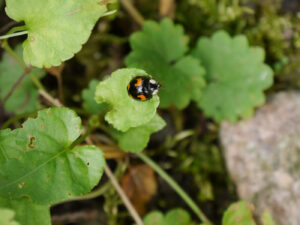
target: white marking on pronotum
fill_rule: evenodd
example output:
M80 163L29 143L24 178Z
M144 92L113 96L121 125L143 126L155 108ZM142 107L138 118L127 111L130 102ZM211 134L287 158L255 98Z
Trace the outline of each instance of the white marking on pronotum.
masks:
M154 79L150 79L149 82L153 84L156 84L157 83Z

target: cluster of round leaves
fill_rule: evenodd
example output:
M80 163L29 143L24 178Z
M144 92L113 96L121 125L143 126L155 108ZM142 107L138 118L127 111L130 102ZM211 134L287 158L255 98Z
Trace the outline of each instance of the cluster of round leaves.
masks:
M165 216L161 211L154 211L149 213L144 217L143 221L145 225L197 225L191 219L189 213L182 209L178 208L177 209L173 209L167 212ZM253 218L252 211L249 204L244 201L240 201L231 204L224 213L222 220L222 225L242 225L240 224L247 225L256 225L256 224ZM267 225L273 225L275 224L270 214L266 210L262 219L262 224ZM199 225L210 225L207 223L202 223Z
M71 109L63 108L50 108L39 111L36 119L29 119L23 123L23 127L11 131L10 129L0 130L0 207L10 208L15 210L17 214L17 222L28 221L22 225L33 225L35 221L39 221L39 224L46 225L50 224L50 218L49 209L50 205L70 198L74 196L82 195L90 191L99 181L103 173L105 162L103 152L97 147L88 145L75 147L71 144L78 138L81 133L81 120ZM24 219L31 215L32 219ZM25 214L26 210L31 213Z
M161 101L160 107L164 108L174 105L180 109L185 108L191 100L195 101L198 107L202 109L207 116L211 116L217 121L228 120L233 122L242 117L249 117L252 113L254 107L261 105L264 101L264 96L263 91L272 85L273 77L273 73L270 67L263 63L264 59L264 49L257 47L250 47L245 36L241 35L232 38L224 31L217 32L210 38L199 38L197 45L192 51L190 55L184 55L188 52L187 38L184 34L183 29L180 25L174 25L172 21L168 19L164 19L159 23L153 21L149 21L145 23L142 30L135 33L130 37L131 52L126 58L126 65L129 67L141 68L152 74L163 86L159 94Z

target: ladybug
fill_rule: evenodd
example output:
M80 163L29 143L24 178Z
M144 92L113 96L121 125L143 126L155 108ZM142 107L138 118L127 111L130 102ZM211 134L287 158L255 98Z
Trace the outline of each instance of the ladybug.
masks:
M151 99L154 95L157 95L158 91L161 86L158 82L150 77L144 76L136 76L138 77L134 77L130 82L127 87L127 90L130 97L137 100L144 101Z

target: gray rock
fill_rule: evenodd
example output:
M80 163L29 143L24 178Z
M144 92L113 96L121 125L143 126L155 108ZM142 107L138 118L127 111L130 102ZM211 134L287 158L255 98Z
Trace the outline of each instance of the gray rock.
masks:
M275 95L263 106L259 109L251 119L245 120L233 125L226 122L222 123L220 133L221 142L223 146L227 166L230 174L237 187L240 198L251 202L255 205L255 215L260 216L266 208L271 212L277 224L284 225L300 225L300 92L283 92Z

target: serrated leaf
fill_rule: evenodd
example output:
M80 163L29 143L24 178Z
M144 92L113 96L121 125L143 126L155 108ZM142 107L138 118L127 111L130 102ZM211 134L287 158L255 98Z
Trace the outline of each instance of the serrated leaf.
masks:
M15 218L16 221L20 223L20 225L51 225L50 208L49 206L44 206L33 203L32 201L27 198L22 198L18 200L8 200L0 197L0 207L3 207L11 209L16 213ZM1 221L1 217L0 215L0 219ZM0 224L3 225L1 222Z
M89 113L94 114L98 114L107 107L107 104L103 103L101 104L97 104L94 98L96 89L97 84L98 86L99 81L95 80L91 80L93 81L90 81L88 89L84 89L82 92L83 104L83 106Z
M120 134L118 141L118 143L121 148L122 149L127 152L139 152L143 150L147 145L149 141L150 137L151 134L160 130L166 125L165 121L157 114L147 123L137 127L131 128L125 132Z
M72 142L81 134L81 120L73 111L67 108L49 108L38 112L38 117L35 119L29 119L23 124L23 128L13 130L8 135L6 131L0 133L1 137L0 149L4 157L0 166L0 196L5 198L16 199L24 196L28 196L34 201L40 204L50 204L67 199L73 196L84 194L91 190L98 182L103 172L105 161L102 151L94 146L82 146L70 149Z
M15 216L15 212L13 210L4 208L0 208L0 224L3 225L20 225L20 224L16 222L14 218Z
M168 19L165 19L158 23L151 21L146 22L143 26L143 30L135 33L130 38L130 42L132 51L126 58L126 66L131 67L141 68L149 73L162 84L159 95L161 100L160 107L165 108L174 105L181 109L187 106L191 100L198 102L201 97L202 88L206 85L203 76L205 72L199 61L190 56L184 56L188 48L187 43L188 39L184 34L182 26L178 25L174 25L172 21Z
M20 84L15 90L8 100L5 103L4 107L7 112L12 112L20 114L21 113L30 112L36 110L39 105L39 103L37 99L39 95L38 92L29 76L27 74ZM7 95L13 86L17 81L24 71L23 67L13 58L9 54L5 52L2 59L0 63L0 101ZM33 69L32 73L39 79L45 74L45 71L38 69ZM22 48L20 45L15 48L15 53L20 56L22 55Z
M79 51L90 35L93 28L98 19L106 12L106 0L72 0L68 1L54 0L49 1L47 0L6 0L6 12L9 17L19 22L24 20L28 33L28 38L23 42L24 52L24 59L26 63L39 67L45 67L58 66L61 62L71 58L75 53Z
M265 97L263 91L272 85L273 79L273 73L270 67L263 63L264 59L264 49L257 47L249 47L247 39L244 35L239 35L232 38L225 31L218 31L210 38L200 38L195 49L191 54L201 60L207 72L207 86L203 91L203 95L200 101L199 105L204 111L207 116L213 117L216 121L220 122L225 119L234 122L240 117L247 117L251 116L254 107L261 105L265 101Z
M225 212L222 219L222 225L255 225L255 223L253 219L252 214L246 202L242 201L240 201L230 205L228 209Z
M105 80L100 82L97 87L95 97L96 102L100 103L107 102L111 107L110 111L105 115L105 120L111 124L117 129L123 132L127 131L130 128L139 126L148 122L153 118L156 112L156 109L159 103L159 99L158 96L153 96L150 100L144 101L139 101L132 98L128 96L127 86L134 77L139 76L150 76L144 71L139 69L130 69L120 69L111 74L111 76Z

